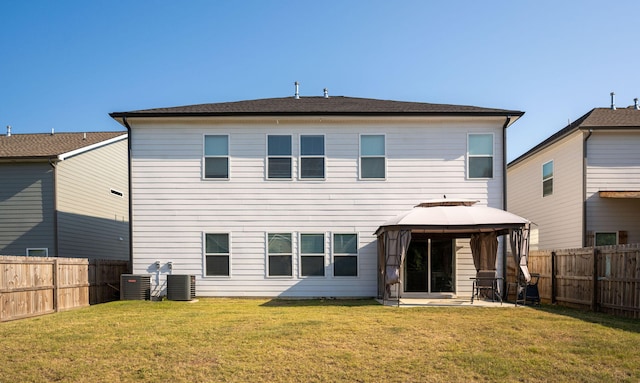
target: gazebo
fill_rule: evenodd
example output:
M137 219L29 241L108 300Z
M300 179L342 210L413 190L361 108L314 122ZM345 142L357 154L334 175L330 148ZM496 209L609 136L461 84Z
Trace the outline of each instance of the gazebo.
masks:
M496 270L496 264L498 248L498 236L509 234L512 253L518 266L517 280L529 281L530 277L527 266L527 259L530 224L528 220L503 210L475 204L479 201L458 199L459 200L441 199L421 203L412 209L393 218L382 224L376 231L378 250L378 298L385 300L390 298L390 286L399 284L397 295L398 301L402 291L405 260L406 255L413 237L424 236L452 238L470 238L471 253L475 270ZM503 274L507 274L505 265Z

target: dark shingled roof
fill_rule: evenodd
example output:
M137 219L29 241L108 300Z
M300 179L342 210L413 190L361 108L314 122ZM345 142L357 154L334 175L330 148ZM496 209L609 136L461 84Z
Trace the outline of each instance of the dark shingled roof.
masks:
M640 129L640 110L637 110L633 107L615 109L607 108L595 108L590 111L554 134L522 155L510 162L507 166L512 166L539 151L543 149L571 133L580 129L608 129L612 130L627 129Z
M293 116L308 115L452 115L466 115L509 116L518 117L525 113L520 111L486 108L471 106L407 102L338 96L328 97L301 97L297 99L293 97L250 100L234 102L215 103L152 109L124 112L116 112L109 115L114 118L131 117L164 117L187 116L242 116L289 115Z
M586 117L584 121L579 126L583 128L640 128L640 110L636 110L632 107L628 108L619 108L615 110L608 108L595 108L585 115Z
M125 135L128 133L120 131L121 132L88 132L84 138L85 133L25 134L13 134L9 136L4 135L0 136L0 159L27 159L50 158L112 139L116 137Z

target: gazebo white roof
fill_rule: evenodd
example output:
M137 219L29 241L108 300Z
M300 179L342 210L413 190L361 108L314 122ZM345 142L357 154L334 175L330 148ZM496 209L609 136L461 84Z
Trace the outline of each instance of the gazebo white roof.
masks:
M443 199L439 200L431 200L420 204L412 209L393 218L382 224L374 234L379 235L388 230L410 230L417 233L436 233L469 234L484 232L495 232L499 235L507 234L509 229L520 228L530 222L526 219L503 210L484 206L478 206L474 200L456 200Z

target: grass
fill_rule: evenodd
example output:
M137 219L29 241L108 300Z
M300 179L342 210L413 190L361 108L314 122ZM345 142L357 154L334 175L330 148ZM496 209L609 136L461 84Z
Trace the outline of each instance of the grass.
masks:
M549 306L520 308L438 307L406 308L383 307L370 300L301 301L245 299L202 299L196 303L128 301L116 302L19 321L0 323L0 380L22 382L119 382L142 381L203 382L487 382L501 381L530 382L552 381L597 382L605 381L630 382L640 381L640 321Z

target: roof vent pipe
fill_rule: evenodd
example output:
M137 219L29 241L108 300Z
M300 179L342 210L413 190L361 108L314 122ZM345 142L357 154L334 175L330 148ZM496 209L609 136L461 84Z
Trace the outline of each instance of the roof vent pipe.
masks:
M326 88L324 88L324 98L329 98L328 89Z
M611 97L611 108L612 110L616 110L615 103L615 93L613 92L610 93Z
M11 126L9 125L7 125L7 137L10 137L11 135Z
M640 110L640 106L638 102L638 98L634 98L634 109L636 110Z
M297 99L299 99L299 82L297 81L293 84L295 84L295 94L294 98Z
M53 136L55 132L54 128L51 128L51 135Z

